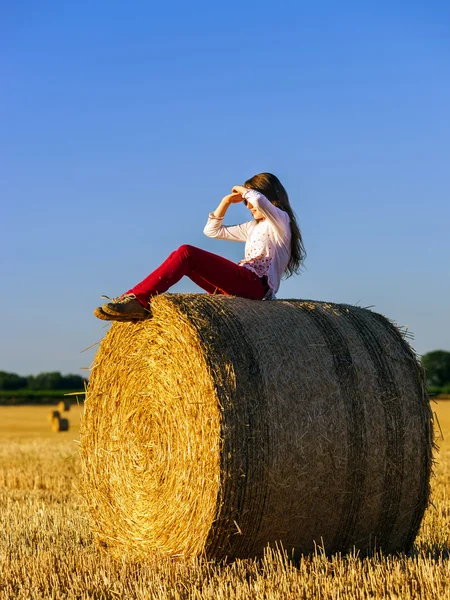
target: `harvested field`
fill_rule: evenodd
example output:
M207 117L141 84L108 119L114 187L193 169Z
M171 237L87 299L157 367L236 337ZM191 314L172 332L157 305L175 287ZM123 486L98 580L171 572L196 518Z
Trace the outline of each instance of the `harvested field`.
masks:
M286 562L279 552L270 553L262 560L239 560L229 566L196 560L148 560L134 566L123 561L116 564L106 555L96 549L85 516L78 505L75 489L80 467L76 444L79 409L74 406L71 411L71 431L56 435L49 431L48 407L0 407L0 529L0 599L36 600L44 598L161 599L277 599L286 598L367 599L396 598L400 599L449 598L450 574L449 556L450 546L450 402L440 402L434 406L444 435L432 484L433 505L427 511L418 537L411 553L406 555L361 559L352 555L327 558L318 550L313 556L302 558L297 568Z

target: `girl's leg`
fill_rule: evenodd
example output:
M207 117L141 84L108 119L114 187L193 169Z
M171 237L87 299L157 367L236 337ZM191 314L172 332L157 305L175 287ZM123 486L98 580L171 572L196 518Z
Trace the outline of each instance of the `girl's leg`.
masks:
M154 271L146 278L127 292L129 294L135 294L136 298L146 307L151 296L165 292L185 275L189 277L209 293L216 293L228 295L234 295L252 299L262 299L265 292L264 286L258 276L249 270L217 255L189 245L183 245L174 252Z
M224 293L219 289L210 283L205 279L196 273L191 272L188 277L197 285L208 293L213 295L218 294L220 295Z

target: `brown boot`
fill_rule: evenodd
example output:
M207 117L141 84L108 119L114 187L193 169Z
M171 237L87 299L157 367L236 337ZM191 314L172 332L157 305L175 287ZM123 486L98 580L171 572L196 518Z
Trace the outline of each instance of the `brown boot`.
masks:
M134 294L129 294L118 298L114 298L111 302L104 304L102 307L103 312L113 316L127 317L129 319L142 319L151 317L151 313L150 308L145 308L136 298Z
M102 320L109 321L121 321L123 322L132 320L128 317L113 315L107 313L103 311L102 307L97 307L93 312L94 315L98 318Z

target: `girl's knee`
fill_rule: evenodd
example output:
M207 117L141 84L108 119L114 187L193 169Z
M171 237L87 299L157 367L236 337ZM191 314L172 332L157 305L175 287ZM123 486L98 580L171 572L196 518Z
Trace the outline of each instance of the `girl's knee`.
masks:
M189 256L195 253L196 248L195 247L188 244L184 244L180 246L177 251L178 253L184 255Z

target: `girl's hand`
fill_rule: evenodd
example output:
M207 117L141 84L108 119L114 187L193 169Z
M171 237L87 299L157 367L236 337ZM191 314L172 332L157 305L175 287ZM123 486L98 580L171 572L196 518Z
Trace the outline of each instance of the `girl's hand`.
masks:
M238 203L243 201L243 199L240 193L234 192L234 188L232 193L230 194L225 196L222 201L227 203L230 204Z
M239 185L232 187L232 192L236 194L242 195L248 191L248 187L247 189L246 187Z
M217 208L213 213L216 218L223 218L225 215L230 205L244 201L241 195L237 193L232 193L225 196L222 200Z

